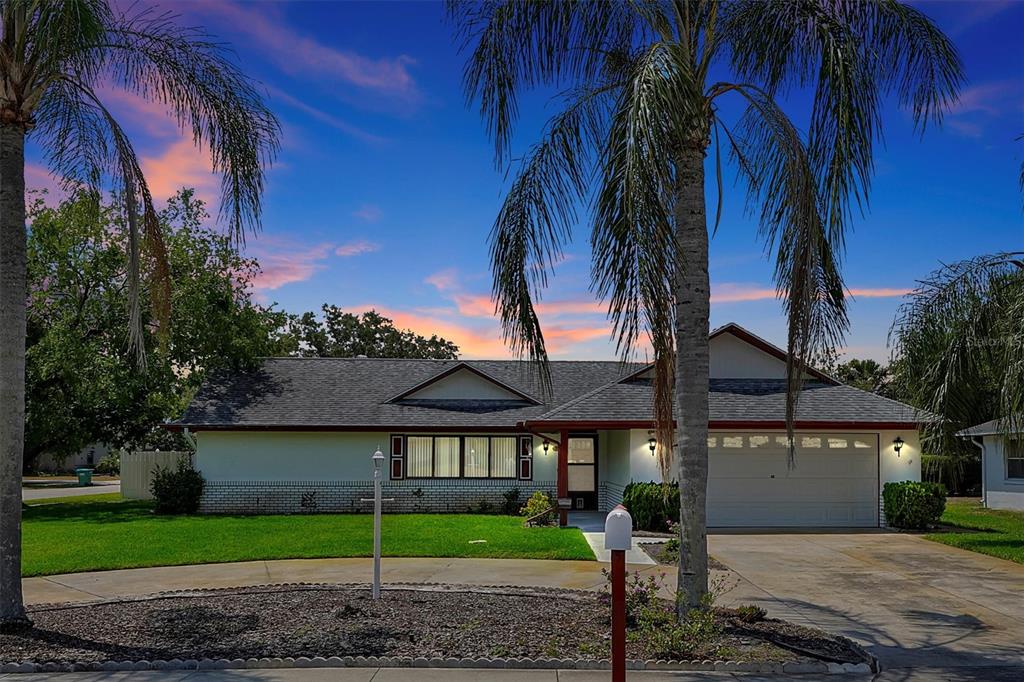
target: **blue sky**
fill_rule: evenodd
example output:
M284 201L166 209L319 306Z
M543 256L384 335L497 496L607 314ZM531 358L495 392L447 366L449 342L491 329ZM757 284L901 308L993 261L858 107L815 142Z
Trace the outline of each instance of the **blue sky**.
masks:
M461 83L463 61L439 3L246 3L217 0L213 2L162 3L188 24L201 26L233 46L244 69L260 82L283 126L282 151L269 173L262 233L249 239L245 249L265 267L255 293L262 300L295 312L317 309L325 301L356 312L373 307L422 334L438 333L460 344L466 357L505 356L491 304L487 238L508 179L493 163L493 149L476 110L466 106ZM853 295L847 357L887 358L886 335L904 292L941 263L1024 246L1022 198L1016 184L1024 143L1013 141L1024 129L1024 2L917 2L958 45L969 77L961 100L942 128L916 134L909 115L891 105L884 113L885 142L876 151L876 170L868 213L854 221L843 270ZM771 268L756 237L757 223L743 212L744 198L727 168L725 212L711 247L712 327L734 320L782 346L786 340L781 305L772 297ZM542 318L555 358L613 358L608 323L589 290L589 229L583 219L543 301ZM156 196L166 196L182 185L193 185L214 204L217 187L204 152L195 149L156 108L119 92L106 95L137 143ZM545 92L524 96L515 154L523 154L554 109ZM30 146L29 185L49 184ZM799 122L806 102L797 94L783 104Z

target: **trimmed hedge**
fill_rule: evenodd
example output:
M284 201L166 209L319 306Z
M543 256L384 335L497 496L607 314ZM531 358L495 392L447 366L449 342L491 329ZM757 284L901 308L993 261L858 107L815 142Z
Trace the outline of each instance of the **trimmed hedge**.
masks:
M886 483L883 488L884 513L887 525L897 528L922 530L932 525L937 524L945 509L947 491L942 483L908 481Z
M669 522L677 523L679 519L679 486L675 483L668 485L652 482L631 482L624 488L623 503L632 516L634 528L638 530L661 532L669 530Z
M187 456L181 456L175 469L159 466L155 467L149 489L155 500L155 511L159 514L193 514L198 511L202 494L206 483L201 474L193 468Z

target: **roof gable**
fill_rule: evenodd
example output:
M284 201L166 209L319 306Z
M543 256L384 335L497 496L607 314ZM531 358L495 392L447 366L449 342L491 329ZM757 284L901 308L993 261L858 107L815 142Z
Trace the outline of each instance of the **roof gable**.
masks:
M527 394L466 363L459 363L415 385L392 398L387 402L430 401L445 401L449 400L474 401L524 402L535 405L541 403Z
M710 377L714 379L785 379L787 375L787 352L735 323L730 323L713 331L709 336L710 352ZM839 384L834 378L814 368L806 368L807 379L816 379L831 384Z

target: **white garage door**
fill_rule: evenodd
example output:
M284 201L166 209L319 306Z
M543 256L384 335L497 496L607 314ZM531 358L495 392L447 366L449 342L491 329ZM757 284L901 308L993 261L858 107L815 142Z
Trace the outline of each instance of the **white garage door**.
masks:
M864 527L878 526L878 442L876 434L796 434L796 469L787 468L786 437L777 433L712 433L709 438L708 525L712 527L797 527L801 526Z

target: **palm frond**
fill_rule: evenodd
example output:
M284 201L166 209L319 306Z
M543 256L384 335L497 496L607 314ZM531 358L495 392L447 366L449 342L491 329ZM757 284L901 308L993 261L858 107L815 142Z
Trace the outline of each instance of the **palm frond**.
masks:
M849 325L844 295L844 286L835 252L836 246L828 235L815 175L808 152L796 128L767 92L747 84L723 84L712 90L718 95L735 91L747 100L748 106L735 130L728 137L738 168L749 189L750 209L759 212L760 232L767 251L776 253L774 280L787 315L788 337L786 423L791 442L790 451L791 464L793 455L792 439L797 403L810 358L820 351L839 345Z

